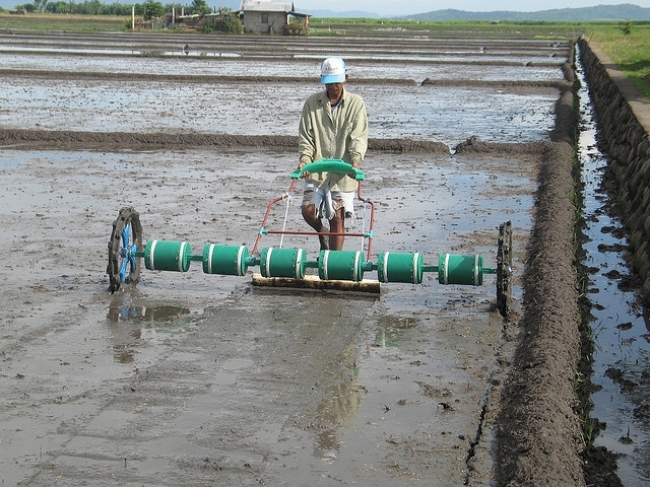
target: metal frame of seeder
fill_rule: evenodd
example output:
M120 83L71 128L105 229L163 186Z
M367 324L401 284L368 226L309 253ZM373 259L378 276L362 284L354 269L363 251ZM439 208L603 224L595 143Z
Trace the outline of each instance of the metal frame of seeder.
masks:
M373 201L362 198L361 187L365 173L340 160L325 159L308 165L291 173L291 183L287 192L271 201L268 206L251 253L244 245L205 244L201 254L193 254L189 242L150 240L142 245L142 228L137 211L131 207L123 208L114 222L108 246L109 253L107 270L110 280L110 291L114 293L124 284L135 284L139 281L142 259L147 270L187 272L192 261L201 262L204 273L237 276L245 276L251 267L259 267L259 272L253 274L252 285L259 286L347 290L375 293L380 292L381 283L422 283L424 272L438 273L439 284L482 285L485 274L497 274L497 307L503 316L507 316L511 291L512 259L512 230L510 221L500 224L496 268L484 267L482 255L461 255L445 253L439 256L437 265L425 265L423 253L383 252L378 254L376 261L372 261L372 241L374 234L375 207ZM282 230L268 229L267 224L273 208L277 203L291 200L296 182L307 172L314 173L323 171L345 173L359 181L357 197L364 205L363 227L361 232L346 232L345 237L362 237L362 250L355 251L339 250L321 250L316 260L310 260L305 249L283 247L284 235L336 235L328 232L286 230L287 210ZM264 235L280 235L280 246L259 248ZM365 279L367 272L376 272L377 280Z

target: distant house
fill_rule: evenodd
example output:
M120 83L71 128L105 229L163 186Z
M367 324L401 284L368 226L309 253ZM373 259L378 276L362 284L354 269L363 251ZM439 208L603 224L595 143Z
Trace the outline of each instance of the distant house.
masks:
M270 34L281 33L288 34L301 33L308 34L309 26L309 15L296 12L293 2L287 1L259 0L243 0L240 13L245 33L266 33Z

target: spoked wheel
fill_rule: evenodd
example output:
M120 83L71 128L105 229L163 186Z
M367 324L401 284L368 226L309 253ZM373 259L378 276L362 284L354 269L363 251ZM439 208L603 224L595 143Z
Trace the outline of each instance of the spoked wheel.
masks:
M108 243L108 260L107 273L110 279L110 285L109 290L114 294L122 284L136 284L139 279L141 261L135 255L137 251L142 251L142 228L139 219L139 213L129 206L121 210L118 217L113 223L113 227L111 237Z
M502 316L507 318L511 307L512 282L511 278L512 274L512 229L511 220L500 225L499 230L497 262L497 306Z

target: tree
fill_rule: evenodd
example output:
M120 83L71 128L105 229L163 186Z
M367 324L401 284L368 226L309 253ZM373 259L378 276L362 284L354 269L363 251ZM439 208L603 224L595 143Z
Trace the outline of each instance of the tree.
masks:
M31 13L36 11L36 6L32 3L26 3L28 4L21 5L17 5L15 6L15 10L24 10Z
M123 4L115 2L109 5L105 5L104 9L104 13L108 15L129 16L131 13L131 4Z
M77 13L82 13L88 15L102 15L103 5L99 0L91 0L87 1L80 5L81 7L81 12L74 12Z
M226 33L237 34L243 34L243 26L237 14L229 9L225 8L220 8L219 12L222 19L222 26L221 30Z
M191 12L194 14L204 15L209 13L213 10L207 5L206 0L193 0L192 4L190 7Z
M165 12L165 8L161 3L154 0L147 0L144 6L144 20L150 20L153 18L161 17Z
M50 13L63 14L68 14L73 13L72 7L71 3L59 0L53 3L49 2L46 6L46 11Z
M36 10L40 11L44 11L48 0L33 0L33 3L36 8Z

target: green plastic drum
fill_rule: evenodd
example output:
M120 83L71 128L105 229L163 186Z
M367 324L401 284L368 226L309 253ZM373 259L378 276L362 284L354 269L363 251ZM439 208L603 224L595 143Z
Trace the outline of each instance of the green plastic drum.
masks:
M207 274L215 274L237 276L242 276L246 274L247 268L247 262L249 254L248 248L244 246L232 246L226 245L206 244L204 247L202 260L203 268L203 272Z
M419 253L402 253L387 252L379 254L377 270L378 274L378 280L381 282L397 282L418 284L422 284L423 270L423 256Z
M483 257L479 254L467 256L448 254L443 254L439 256L439 262L438 275L440 284L451 284L472 285L477 286L482 284L483 276Z
M189 243L185 242L150 240L145 244L144 255L145 267L150 270L187 272L190 266L191 248Z
M261 250L260 255L260 272L263 277L282 277L300 279L304 279L304 273L306 256L306 252L302 249L286 249L269 247Z
M321 250L318 263L319 278L323 280L334 280L361 281L363 278L364 257L362 252L358 251L347 251Z

